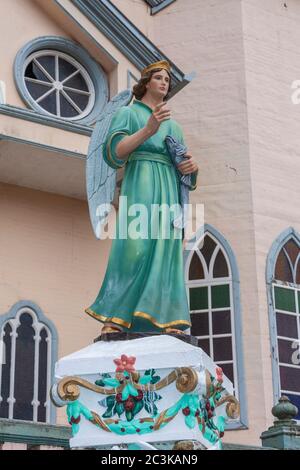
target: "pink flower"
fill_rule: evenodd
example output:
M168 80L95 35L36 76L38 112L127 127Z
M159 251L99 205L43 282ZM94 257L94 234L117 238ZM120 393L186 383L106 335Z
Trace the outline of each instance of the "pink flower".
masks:
M223 382L223 371L221 367L217 367L216 369L216 373L217 377L216 377L218 382L221 383Z
M126 371L130 373L130 372L134 372L135 370L134 366L136 359L135 357L127 357L127 356L123 354L120 359L115 359L114 362L117 366L116 372L122 372Z

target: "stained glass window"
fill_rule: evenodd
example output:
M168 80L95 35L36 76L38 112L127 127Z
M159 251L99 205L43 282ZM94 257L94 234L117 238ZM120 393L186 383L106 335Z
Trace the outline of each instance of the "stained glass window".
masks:
M276 323L277 335L278 370L281 395L287 395L292 402L299 408L299 414L297 419L300 419L300 409L299 405L300 401L300 279L299 275L300 263L300 247L297 241L292 237L284 244L279 253L276 260L273 279L272 292Z
M200 241L197 248L193 253L188 268L188 273L187 286L192 325L190 333L198 338L198 345L223 369L224 373L233 383L237 395L237 376L234 340L234 316L232 297L232 280L229 262L225 251L219 242L209 233L205 233L204 239Z

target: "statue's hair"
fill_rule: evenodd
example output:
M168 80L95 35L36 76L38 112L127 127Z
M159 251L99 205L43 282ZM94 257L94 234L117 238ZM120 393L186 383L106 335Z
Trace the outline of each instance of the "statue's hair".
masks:
M138 83L133 86L133 94L137 100L141 100L146 93L147 91L146 84L149 83L154 73L158 72L166 69L158 68L150 71L139 80ZM164 101L168 99L169 95L169 93L171 90L171 77L169 73L167 72L169 76L170 80L169 83L169 87L167 95L164 97Z

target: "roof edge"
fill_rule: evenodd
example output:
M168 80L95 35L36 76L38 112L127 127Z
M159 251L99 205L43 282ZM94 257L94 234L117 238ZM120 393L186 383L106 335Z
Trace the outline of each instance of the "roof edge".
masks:
M173 96L190 82L190 75L187 75L182 71L135 26L110 0L71 0L72 4L78 8L97 28L103 34L117 47L138 70L141 70L151 63L161 60L167 60L171 66L171 74L173 85L171 96Z

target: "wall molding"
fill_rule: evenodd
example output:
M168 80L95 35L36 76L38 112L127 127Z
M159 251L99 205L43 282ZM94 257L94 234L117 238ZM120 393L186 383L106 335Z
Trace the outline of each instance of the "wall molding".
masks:
M127 57L129 61L137 67L140 71L149 64L161 60L167 60L171 66L171 73L173 88L170 94L172 96L189 83L195 77L194 73L186 75L131 22L119 9L108 0L70 0L117 48Z
M168 6L176 1L177 0L145 0L145 1L151 8L151 15L154 15Z
M85 125L68 121L52 116L41 114L35 111L10 105L5 105L1 104L0 107L0 114L1 114L19 119L25 120L43 125L60 129L71 132L88 136L91 136L93 130L92 126Z

